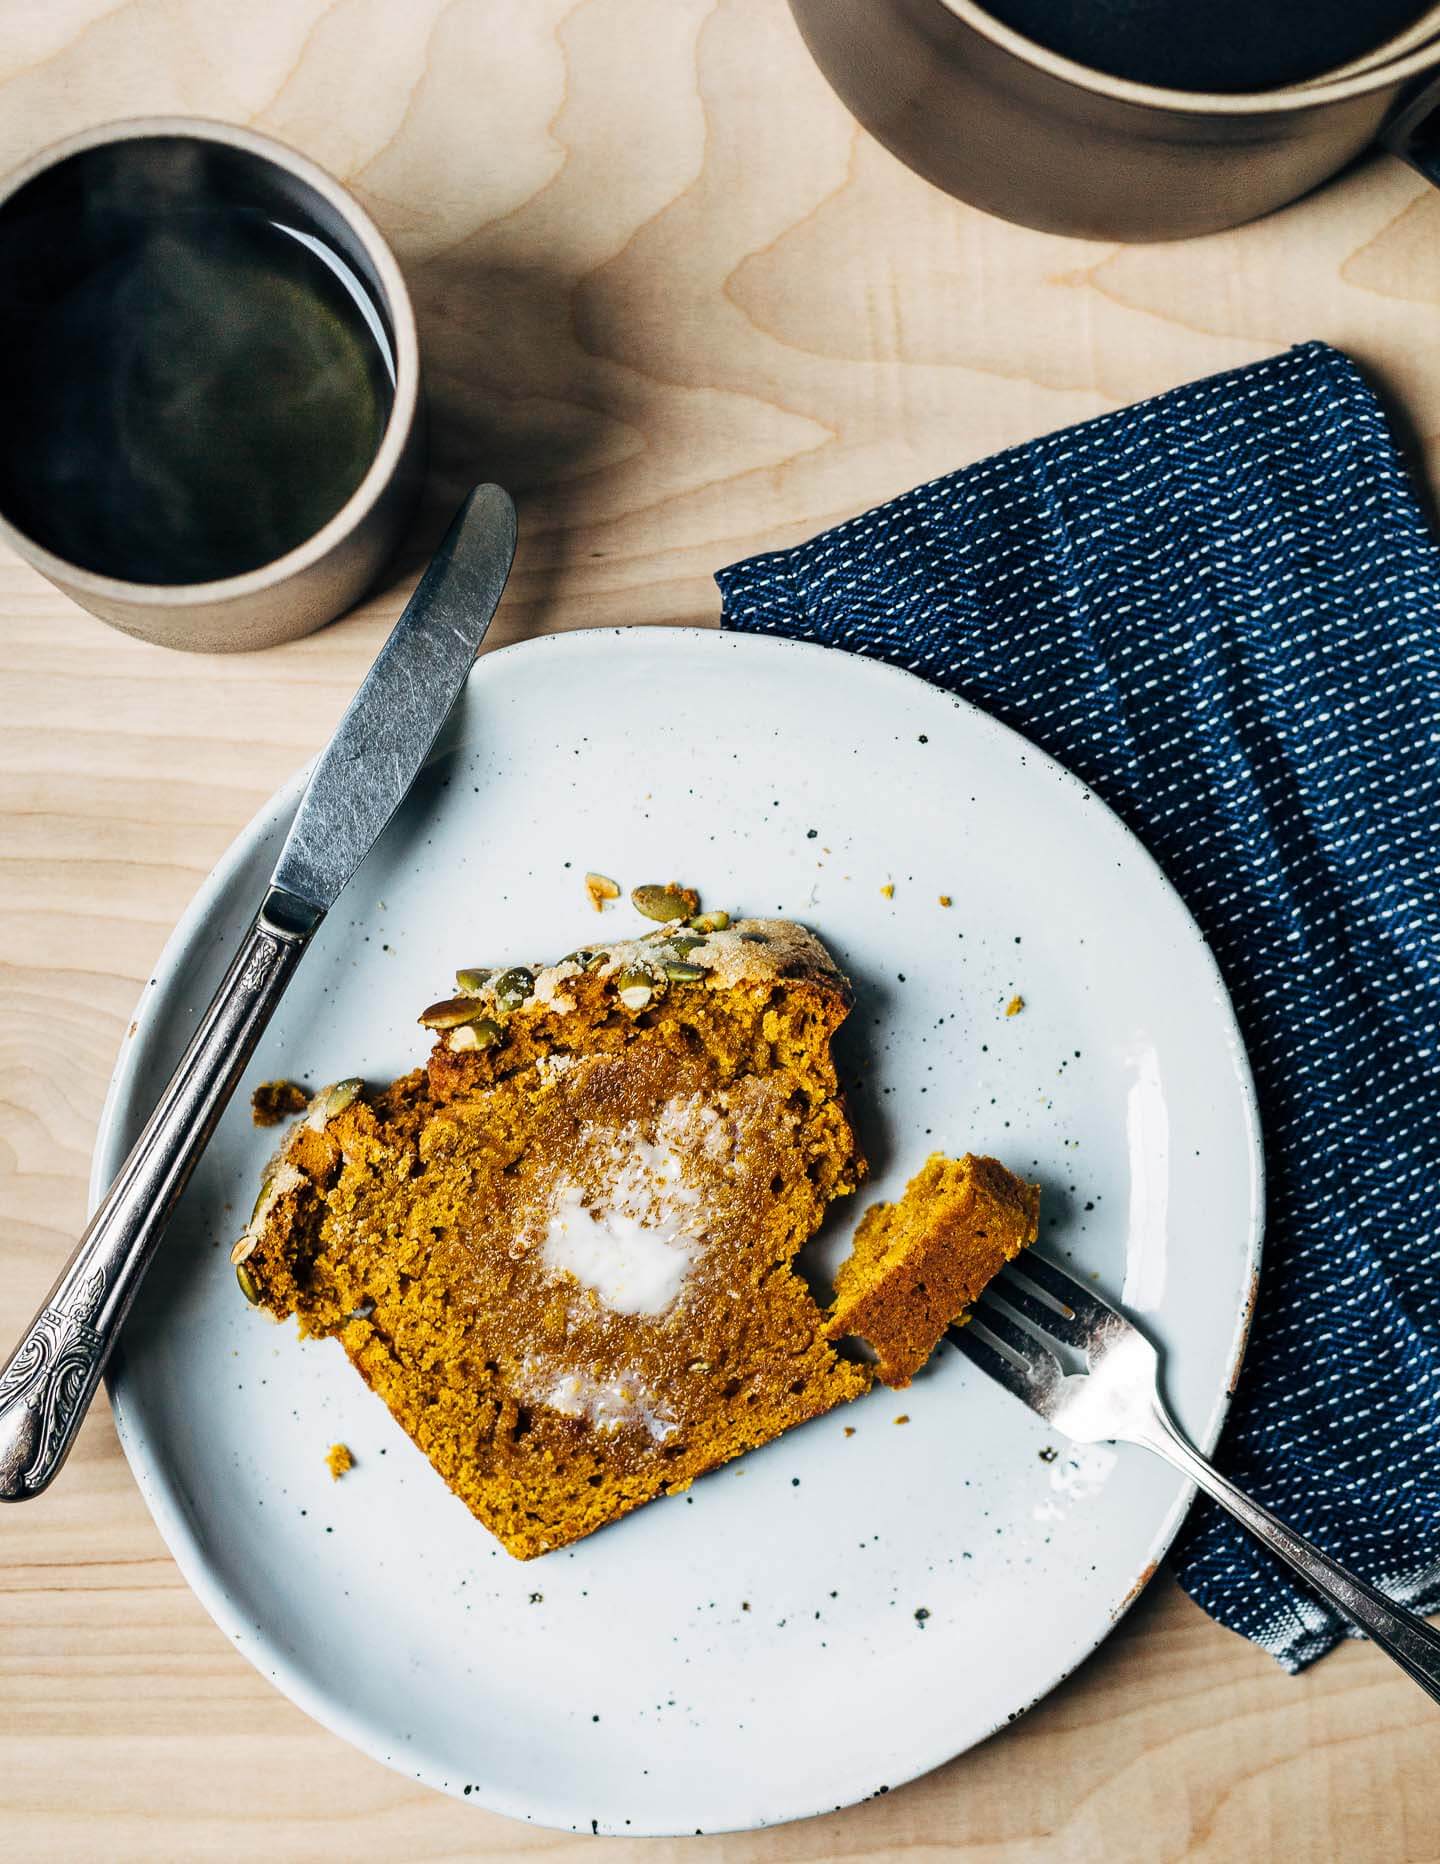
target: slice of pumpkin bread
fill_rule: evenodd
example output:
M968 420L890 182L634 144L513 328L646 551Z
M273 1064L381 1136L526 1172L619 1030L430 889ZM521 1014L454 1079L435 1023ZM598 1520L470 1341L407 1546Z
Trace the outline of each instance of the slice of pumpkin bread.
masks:
M515 1556L527 1558L564 1545L867 1388L871 1372L833 1350L822 1313L791 1261L834 1199L855 1190L865 1169L836 1081L830 1039L850 1008L850 987L815 936L791 921L742 921L706 934L667 929L547 966L458 974L463 991L422 1018L439 1032L427 1066L377 1091L349 1081L318 1095L274 1159L249 1228L233 1253L242 1290L274 1315L297 1315L302 1334L332 1336L449 1485Z
M838 1270L835 1299L825 1328L829 1339L860 1335L876 1351L880 1380L893 1387L907 1386L935 1348L947 1327L959 1319L1004 1263L1037 1238L1040 1188L1016 1177L994 1158L967 1155L957 1161L934 1154L908 1185L899 1203L876 1203L863 1215L852 1253Z

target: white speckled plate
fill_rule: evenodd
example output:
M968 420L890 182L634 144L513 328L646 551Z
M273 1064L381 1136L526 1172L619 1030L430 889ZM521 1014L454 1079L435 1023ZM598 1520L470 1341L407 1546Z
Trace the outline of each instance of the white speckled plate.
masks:
M142 1293L113 1388L122 1438L137 1479L187 1579L236 1646L305 1710L397 1770L522 1819L589 1832L692 1833L794 1820L895 1787L1005 1725L1100 1643L1171 1540L1190 1491L1143 1451L1071 1450L946 1346L908 1393L876 1392L576 1546L528 1565L510 1559L436 1478L330 1343L303 1346L244 1306L226 1258L274 1136L253 1130L242 1093L224 1119ZM1193 923L1140 846L1081 784L987 717L882 664L772 640L657 629L564 634L511 647L481 661L434 764L336 909L292 986L246 1080L395 1075L422 1056L416 1010L446 989L455 964L559 952L635 922L627 906L596 921L580 886L587 868L633 883L681 877L730 910L798 915L819 930L856 980L859 1006L842 1041L877 1196L894 1194L932 1148L989 1150L1042 1181L1048 1242L1119 1292L1164 1344L1175 1410L1200 1444L1216 1436L1243 1343L1261 1229L1261 1154L1247 1065L1220 980ZM96 1150L92 1192L113 1175L252 909L297 794L297 778L243 832L175 932L120 1059ZM334 1485L323 1459L335 1439L352 1446L357 1467ZM853 1203L830 1228L838 1254L857 1214Z

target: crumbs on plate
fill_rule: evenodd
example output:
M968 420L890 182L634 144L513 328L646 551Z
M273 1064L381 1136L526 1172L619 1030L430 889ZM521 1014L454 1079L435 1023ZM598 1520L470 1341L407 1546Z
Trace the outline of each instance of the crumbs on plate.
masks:
M325 1461L333 1480L338 1481L354 1467L354 1456L346 1444L337 1442L331 1446L326 1454Z
M589 871L584 877L584 887L591 905L596 912L602 912L607 904L619 898L621 891L619 884L608 876Z
M304 1111L311 1097L307 1091L297 1083L283 1079L263 1083L256 1087L251 1098L251 1114L253 1123L259 1127L275 1126L287 1118Z

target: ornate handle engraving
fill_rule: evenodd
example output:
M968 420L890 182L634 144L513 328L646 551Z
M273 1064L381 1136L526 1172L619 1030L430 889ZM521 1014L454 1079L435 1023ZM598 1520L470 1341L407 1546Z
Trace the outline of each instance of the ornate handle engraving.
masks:
M0 1371L0 1501L26 1500L46 1487L62 1464L112 1351L122 1321L172 1211L316 925L293 935L267 922L262 908L143 1130L40 1312Z
M46 1485L64 1454L77 1412L99 1378L103 1363L103 1338L90 1323L98 1309L105 1289L105 1271L97 1267L63 1307L47 1306L38 1315L0 1379L0 1416L20 1406L28 1415L23 1429L12 1433L3 1470L6 1487L18 1485L33 1493Z
M242 989L258 990L269 978L282 953L282 941L274 935L259 931L246 958L240 981Z

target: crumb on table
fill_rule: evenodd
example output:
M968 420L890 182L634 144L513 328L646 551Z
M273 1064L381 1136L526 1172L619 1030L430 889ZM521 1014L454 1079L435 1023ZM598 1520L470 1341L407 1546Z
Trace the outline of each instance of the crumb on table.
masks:
M346 1444L337 1442L330 1447L325 1458L326 1464L333 1480L338 1481L354 1466L354 1457Z
M309 1103L310 1096L306 1089L292 1081L282 1079L261 1083L254 1091L251 1098L251 1114L253 1123L260 1127L269 1127L303 1111Z
M944 893L938 894L938 903L943 908L950 908L954 902L951 895Z
M1005 1016L1010 1017L1018 1015L1025 1007L1025 1001L1022 995L1016 994L1008 1002L1005 1009Z
M893 883L887 882L880 887L881 896L887 899L893 899L895 892L895 887Z

